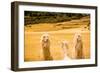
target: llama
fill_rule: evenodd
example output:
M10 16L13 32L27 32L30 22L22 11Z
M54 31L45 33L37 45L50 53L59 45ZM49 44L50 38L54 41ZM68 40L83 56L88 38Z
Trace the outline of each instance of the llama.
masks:
M64 60L69 60L70 58L68 56L68 48L69 50L68 46L68 42L66 41L62 41L61 46L61 47L63 51L64 56Z
M44 59L47 60L52 60L53 59L50 52L50 42L49 35L46 33L42 35L41 40L41 44L43 52Z
M76 59L82 59L83 57L83 44L81 34L75 34L74 38L74 42L75 46L74 44L75 51Z

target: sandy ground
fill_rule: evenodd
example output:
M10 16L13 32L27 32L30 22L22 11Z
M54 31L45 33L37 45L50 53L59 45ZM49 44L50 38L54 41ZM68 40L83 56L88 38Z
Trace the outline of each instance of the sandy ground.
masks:
M87 28L83 28L86 27L89 22L88 23L89 19L88 17L87 19L85 18L82 19L78 20L73 20L69 22L57 23L56 26L51 24L39 24L25 27L25 44L24 59L26 61L37 61L44 60L44 59L43 55L40 41L41 37L45 32L49 34L50 42L51 42L50 49L51 54L54 60L62 60L64 57L63 51L61 47L61 42L64 40L68 41L69 50L67 51L68 55L69 58L70 56L70 59L74 59L73 58L75 54L73 47L73 42L74 36L76 33L80 33L82 37L83 45L83 51L84 57L85 59L90 58L90 32ZM67 24L69 25L66 25ZM73 25L70 25L71 24Z

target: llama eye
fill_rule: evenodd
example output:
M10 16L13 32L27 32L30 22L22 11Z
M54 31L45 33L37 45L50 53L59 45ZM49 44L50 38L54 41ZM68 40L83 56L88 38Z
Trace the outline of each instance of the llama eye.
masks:
M46 36L42 37L45 38L45 37Z

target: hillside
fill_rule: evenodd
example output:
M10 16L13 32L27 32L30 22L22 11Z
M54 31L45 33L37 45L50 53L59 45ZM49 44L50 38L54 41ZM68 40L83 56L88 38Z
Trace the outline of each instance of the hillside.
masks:
M25 26L25 31L35 32L39 32L50 31L56 31L66 29L72 29L77 28L81 28L89 30L90 28L89 29L90 25L90 17L88 16L86 16L79 19L75 19L74 21L74 19L70 21L67 21L55 23L46 23L32 24L34 25L30 24Z

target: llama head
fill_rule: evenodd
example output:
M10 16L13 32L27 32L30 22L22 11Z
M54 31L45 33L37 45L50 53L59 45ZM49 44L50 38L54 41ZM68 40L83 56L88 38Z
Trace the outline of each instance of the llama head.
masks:
M41 36L41 41L45 41L45 42L49 40L49 36L48 33L46 33Z
M68 50L68 42L66 41L62 41L62 45L61 43L62 48L67 48Z
M77 33L76 33L74 37L74 42L77 42L82 40L81 34Z
M81 35L78 35L77 40L77 41L81 41Z

